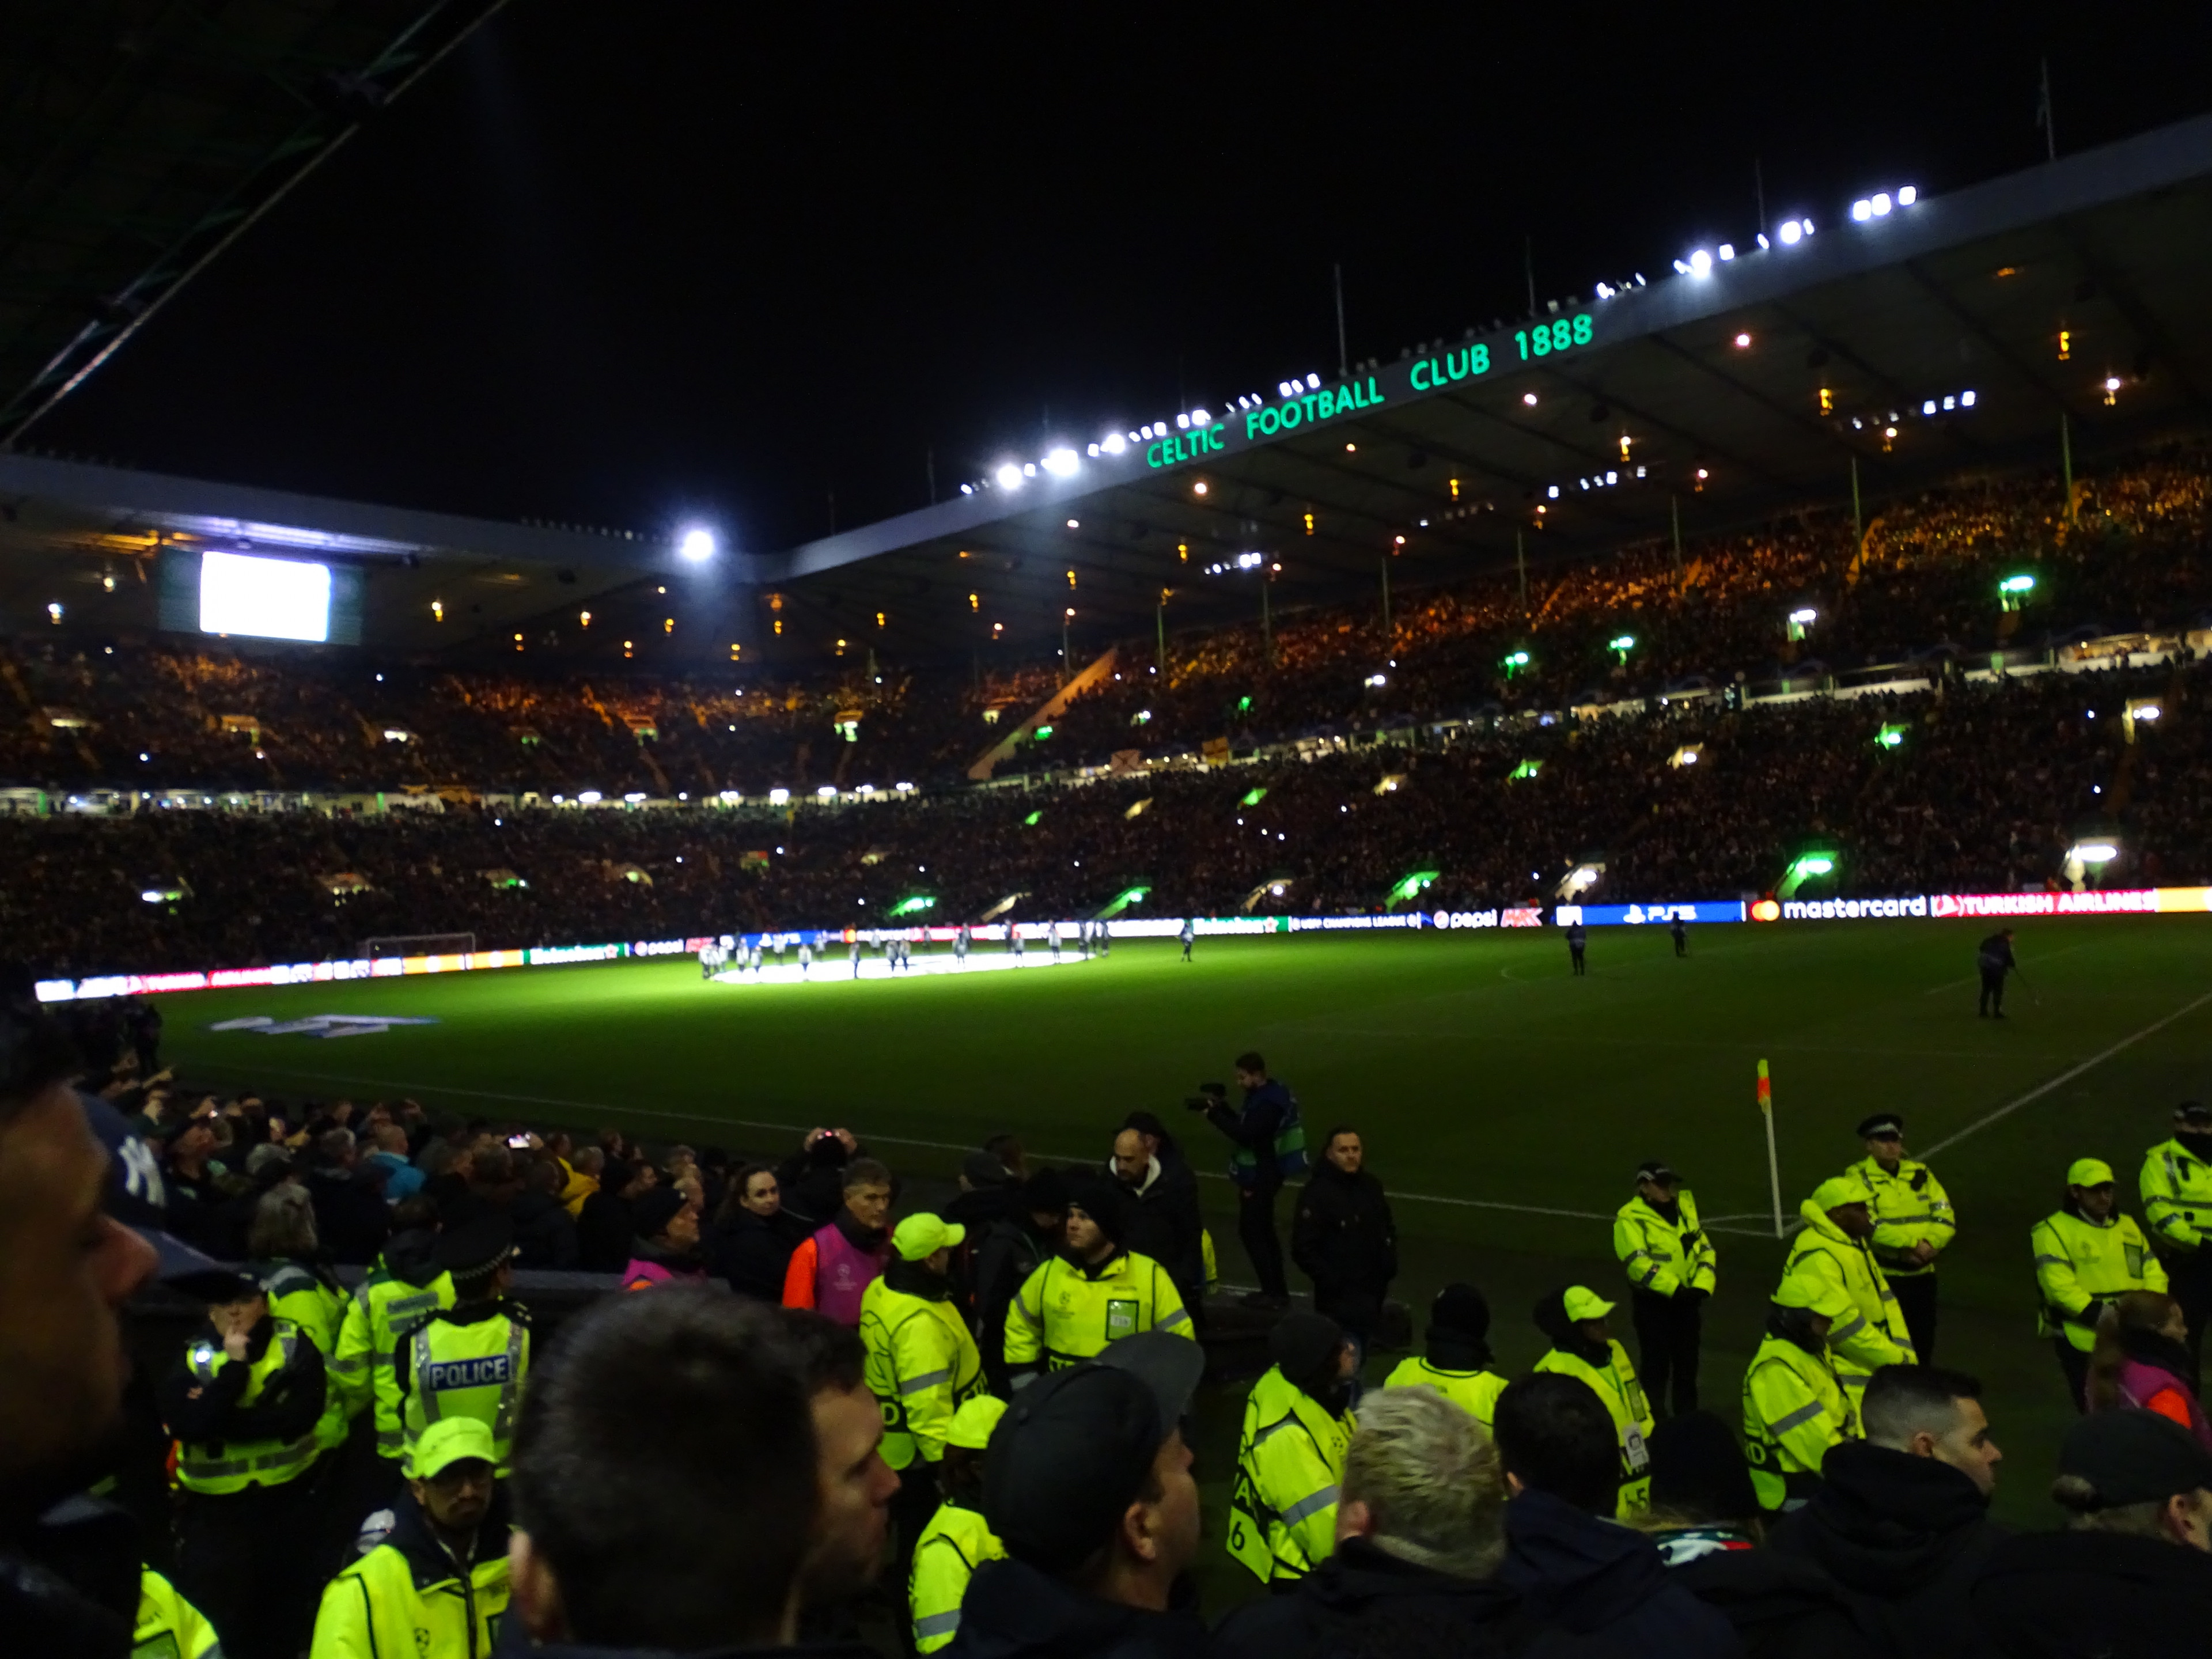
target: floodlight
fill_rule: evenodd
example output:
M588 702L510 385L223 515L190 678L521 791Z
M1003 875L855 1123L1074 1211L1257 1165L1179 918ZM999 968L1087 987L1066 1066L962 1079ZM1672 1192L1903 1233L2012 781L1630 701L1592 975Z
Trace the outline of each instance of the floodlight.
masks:
M1117 456L1126 452L1127 442L1119 433L1110 434L1104 440L1101 447L1107 454Z
M1609 642L1608 648L1617 652L1626 652L1633 648L1637 641L1632 635L1624 634L1614 637Z
M1020 467L1011 462L1000 465L994 476L1000 487L1010 490L1020 488L1023 482L1023 475Z
M601 792L594 790L588 790L579 793L578 799L580 802L589 805L599 803L603 798Z
M1852 219L1856 222L1865 222L1872 216L1872 209L1871 203L1866 199L1862 198L1853 203L1850 211Z
M769 799L772 805L787 805L791 797L790 789L783 787L779 787L769 790Z
M1783 222L1778 230L1779 240L1785 246L1793 246L1801 240L1803 231L1798 221L1792 219Z
M2154 721L2160 717L2161 710L2157 704L2142 704L2136 707L2133 711L2133 718L2138 721Z
M1970 408L1974 406L1977 394L1972 389L1960 393L1960 401L1961 408Z
M1809 625L1816 620L1817 615L1816 610L1808 607L1793 611L1787 620L1801 626Z
M2008 577L1999 582L2000 592L2008 593L2023 593L2032 591L2036 585L2036 580L2033 575L2022 574Z
M1306 384L1309 390L1318 390L1321 385L1321 379L1317 373L1310 373L1306 377Z
M711 559L717 550L716 538L711 530L702 526L693 526L684 531L679 538L678 550L681 557L692 563L701 563Z
M1713 263L1713 255L1708 251L1701 248L1692 252L1688 259L1689 275L1701 278L1710 276Z
M817 797L826 799L835 798L838 793L835 785L825 785L819 787L817 791Z
M1896 198L1899 205L1909 207L1917 202L1917 187L1908 185L1899 188Z
M1870 199L1869 205L1873 216L1884 216L1891 211L1893 205L1892 198L1887 192L1878 192Z
M1719 245L1717 251L1717 258L1723 261L1732 260L1735 256L1735 250L1731 243L1724 242Z
M2111 861L2118 856L2118 848L2109 841L2091 841L2076 843L2071 849L2070 856L2086 864L2100 864Z
M1795 866L1796 872L1805 875L1826 875L1832 872L1835 866L1833 858L1825 854L1814 854L1806 855L1798 860Z
M1211 415L1204 407L1192 410L1190 417L1194 423L1201 427L1211 424Z

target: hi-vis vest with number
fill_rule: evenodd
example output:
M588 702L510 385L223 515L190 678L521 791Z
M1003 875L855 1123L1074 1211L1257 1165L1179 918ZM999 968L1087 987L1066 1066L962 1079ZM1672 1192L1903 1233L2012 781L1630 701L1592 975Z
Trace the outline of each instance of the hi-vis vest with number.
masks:
M416 1285L378 1267L356 1288L341 1328L337 1354L328 1366L333 1382L347 1392L350 1409L358 1411L364 1401L373 1403L376 1449L381 1457L398 1460L404 1449L404 1433L400 1419L401 1393L394 1358L398 1333L432 1313L453 1306L455 1294L450 1275L441 1272L427 1284Z
M179 1443L177 1471L178 1481L189 1491L210 1494L233 1494L252 1485L282 1486L306 1472L319 1454L317 1435L312 1431L290 1442L264 1439ZM251 1362L248 1380L234 1403L244 1407L257 1404L269 1382L291 1363L304 1337L289 1321L272 1320L270 1335L260 1359ZM187 1364L193 1376L204 1384L212 1384L220 1369L244 1362L230 1360L220 1345L201 1339L188 1351Z
M1621 1451L1620 1486L1616 1515L1624 1521L1648 1509L1650 1491L1649 1457L1644 1441L1655 1425L1643 1388L1624 1347L1616 1340L1608 1340L1612 1364L1603 1368L1595 1367L1576 1356L1553 1348L1538 1361L1534 1370L1570 1375L1584 1382L1603 1401L1615 1425Z
M501 1311L477 1318L457 1319L453 1310L434 1314L400 1335L395 1364L401 1373L403 1425L410 1440L430 1424L454 1417L474 1416L491 1427L498 1474L506 1474L518 1408L529 1362L529 1331L526 1316L518 1305L503 1303Z
M2169 1282L2164 1267L2151 1252L2142 1230L2133 1218L2117 1212L2103 1224L2063 1209L2035 1224L2030 1237L2039 1297L2039 1335L2063 1334L2075 1350L2087 1353L2094 1347L2096 1322L2103 1302L2131 1291L2166 1291Z
M1245 1411L1231 1510L1229 1553L1263 1583L1278 1583L1302 1577L1334 1553L1335 1519L1348 1446L1356 1425L1351 1413L1338 1418L1273 1368L1255 1384Z
M953 1414L962 1403L983 1391L984 1379L979 1348L952 1303L895 1291L880 1278L868 1286L861 1299L859 1332L866 1352L864 1376L878 1402L885 1428L880 1451L889 1467L902 1472L919 1456L930 1464L940 1461Z

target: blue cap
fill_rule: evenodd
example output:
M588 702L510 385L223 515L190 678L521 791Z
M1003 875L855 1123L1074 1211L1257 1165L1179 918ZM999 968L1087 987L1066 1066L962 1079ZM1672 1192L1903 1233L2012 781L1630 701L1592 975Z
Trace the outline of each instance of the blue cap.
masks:
M215 1302L230 1299L236 1292L239 1274L166 1231L166 1191L160 1166L147 1143L134 1133L122 1114L108 1101L79 1090L77 1095L89 1129L108 1153L108 1173L103 1207L107 1215L137 1233L156 1252L158 1280L187 1295Z

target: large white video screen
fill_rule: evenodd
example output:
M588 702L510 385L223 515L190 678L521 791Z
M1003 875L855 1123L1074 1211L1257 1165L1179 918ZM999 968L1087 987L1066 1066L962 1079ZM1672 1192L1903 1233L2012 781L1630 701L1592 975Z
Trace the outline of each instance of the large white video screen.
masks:
M321 563L210 551L201 556L198 624L204 633L318 642L329 641L332 587L331 568Z

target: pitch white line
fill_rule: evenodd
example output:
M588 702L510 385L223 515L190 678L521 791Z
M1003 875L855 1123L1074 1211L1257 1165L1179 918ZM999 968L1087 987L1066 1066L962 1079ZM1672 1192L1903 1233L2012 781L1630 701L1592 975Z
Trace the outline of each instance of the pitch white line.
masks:
M256 1074L364 1085L380 1091L407 1095L453 1096L553 1108L572 1112L648 1118L712 1127L738 1127L803 1134L814 1127L680 1113L515 1093L460 1088L447 1085L368 1079L358 1076L258 1066L251 1068ZM1389 1196L1396 1200L1609 1222L1611 1214L1393 1190ZM864 1139L886 1146L903 1146L965 1153L975 1150L975 1146L869 1133ZM1040 1152L1037 1156L1057 1162L1079 1164L1091 1161L1083 1157ZM1202 1178L1226 1182L1230 1177L1211 1170L1196 1170Z
M2208 991L2179 1008L1968 1125L1954 1133L1921 1151L1917 1155L1924 1160L1955 1145L2057 1089L2212 1000L2212 991Z

